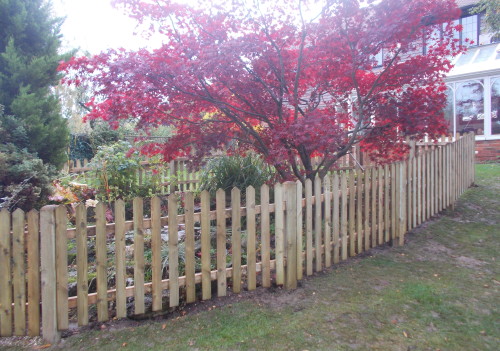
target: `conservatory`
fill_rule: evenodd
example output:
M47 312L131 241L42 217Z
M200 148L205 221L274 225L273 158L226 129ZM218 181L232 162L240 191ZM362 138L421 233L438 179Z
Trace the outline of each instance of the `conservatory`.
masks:
M450 122L450 133L475 132L477 141L500 140L500 43L472 47L464 54L459 55L454 62L454 67L448 75L446 81L448 88L448 102L444 117Z

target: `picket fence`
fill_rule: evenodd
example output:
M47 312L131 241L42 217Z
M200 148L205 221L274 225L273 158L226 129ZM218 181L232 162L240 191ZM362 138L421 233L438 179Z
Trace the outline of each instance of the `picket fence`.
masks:
M145 161L141 162L141 167L136 171L135 180L139 186L154 174L152 168L155 168L156 177L160 182L162 194L169 194L178 191L195 191L199 189L200 175L201 171L192 167L191 160L185 157L180 157L169 162L168 166L160 167L156 167ZM369 160L366 154L360 153L358 145L352 147L350 152L338 160L334 166L336 170L341 170L353 168L362 164L369 165ZM96 176L89 166L90 160L84 159L82 160L71 160L65 165L63 170L70 174L75 174L79 175L79 182L86 183ZM312 161L313 166L322 160L313 158Z
M133 314L142 314L149 308L155 311L211 298L213 293L224 297L230 288L235 294L244 289L253 290L259 285L266 287L276 284L295 289L298 280L383 243L404 244L405 233L451 205L474 181L474 136L468 133L452 142L441 142L414 149L407 160L387 165L362 169L339 171L322 179L312 181L277 184L271 189L265 184L260 190L260 202L256 204L256 190L250 187L245 190L245 203L242 207L242 192L236 188L231 190L230 207L226 202L227 195L222 189L217 192L213 211L209 192L201 192L201 209L196 209L193 194L188 192L184 194L182 211L179 207L178 194L169 195L167 216L162 216L160 197L151 198L151 216L144 218L144 199L136 198L133 202L133 221L125 221L125 203L119 199L114 205L114 223L106 223L104 203L95 207L96 225L87 226L87 209L82 203L76 207L76 228L67 229L67 208L62 206L45 206L38 212L0 210L0 336L23 335L41 335L49 342L57 342L61 331L68 329L72 320L81 326L89 324L89 306L96 305L98 321L127 317L127 298L133 298ZM76 240L77 296L68 296L68 240ZM127 286L125 233L134 230L133 285ZM168 225L168 279L162 278L161 248L162 244L161 229ZM184 228L184 276L179 275L179 244L178 229L181 223ZM97 286L95 293L89 293L89 265L95 265ZM151 235L151 261L145 262L145 234ZM88 260L88 240L95 240L95 263ZM108 269L111 265L116 272L114 286L108 286ZM152 267L151 281L145 281L145 263ZM108 260L107 243L114 240L114 254ZM196 251L201 245L201 263L196 264ZM152 306L146 306L145 297L152 297ZM212 281L217 281L216 291L212 291ZM274 196L274 202L270 203L270 189ZM247 264L241 264L244 256ZM163 298L168 299L167 307Z
M162 193L171 193L177 191L196 191L199 187L200 170L194 170L191 166L191 162L188 158L182 157L169 162L167 167L154 167L156 172L160 172L156 176L160 181ZM80 181L85 183L95 176L88 164L91 162L87 159L82 160L71 160L64 166L63 171L72 174L78 174ZM145 160L137 171L135 177L135 181L140 185L153 175L152 165Z

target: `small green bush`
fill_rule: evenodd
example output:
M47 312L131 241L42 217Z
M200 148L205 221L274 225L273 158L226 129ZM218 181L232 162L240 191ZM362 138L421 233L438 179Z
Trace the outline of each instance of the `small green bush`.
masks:
M144 159L136 151L130 152L132 145L125 141L122 141L109 145L100 146L97 152L89 166L95 174L89 185L97 190L96 199L110 203L117 199L130 200L136 197L150 197L161 192L159 173L153 171L153 176L144 177L143 182L140 184L137 176L138 172L142 167L140 162ZM156 166L161 168L161 165Z
M242 196L246 187L253 186L256 190L258 196L260 187L265 183L272 179L273 173L269 167L261 158L254 154L250 153L245 156L238 155L217 157L209 160L203 169L200 178L200 190L208 190L213 196L218 189L222 189L229 193L234 186L242 190Z

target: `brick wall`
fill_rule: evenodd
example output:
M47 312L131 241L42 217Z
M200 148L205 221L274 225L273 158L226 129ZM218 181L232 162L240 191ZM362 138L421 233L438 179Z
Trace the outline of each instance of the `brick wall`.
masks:
M487 141L476 141L476 162L495 161L500 162L500 140L491 140Z

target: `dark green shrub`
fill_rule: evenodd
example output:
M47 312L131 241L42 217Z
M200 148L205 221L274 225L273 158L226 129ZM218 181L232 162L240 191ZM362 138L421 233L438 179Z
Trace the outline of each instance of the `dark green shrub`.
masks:
M20 208L26 211L40 207L47 203L48 197L52 193L51 183L57 174L54 167L46 164L34 154L27 151L28 139L24 122L12 116L4 115L2 105L0 105L0 208L6 208L10 210Z
M40 207L47 203L48 197L52 192L51 181L56 175L55 169L51 166L44 164L42 160L38 158L24 149L20 149L11 143L6 144L0 144L0 208L6 208L12 211L17 208L21 208L25 211Z
M242 196L245 190L248 186L253 186L256 190L256 195L258 196L260 187L265 183L272 179L273 173L269 167L259 156L250 153L245 156L238 155L217 157L209 160L203 169L200 178L200 190L208 190L213 196L218 189L224 189L227 195L234 186L242 190Z

